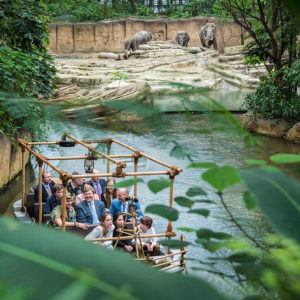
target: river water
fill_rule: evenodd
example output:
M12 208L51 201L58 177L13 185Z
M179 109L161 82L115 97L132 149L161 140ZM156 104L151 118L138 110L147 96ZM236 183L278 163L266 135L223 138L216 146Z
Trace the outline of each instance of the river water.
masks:
M100 126L93 128L71 123L49 122L48 141L58 141L65 130L80 139L100 139L112 137L160 160L182 168L184 172L176 177L174 187L174 197L183 196L188 188L194 186L199 186L207 191L209 199L214 200L217 204L199 204L193 208L205 208L210 209L210 214L207 218L194 214L187 213L187 209L179 206L175 203L174 207L180 211L180 219L173 223L173 230L179 234L185 234L187 241L194 241L195 233L185 233L175 229L178 227L209 228L213 230L226 232L236 236L241 236L240 232L229 220L214 190L201 179L201 173L205 170L187 168L190 162L186 157L182 159L169 155L176 142L182 145L190 154L195 161L215 162L220 165L232 165L240 169L249 168L243 160L248 159L263 159L267 160L270 155L278 153L300 153L300 145L296 145L281 139L260 136L256 138L260 143L250 147L245 141L231 136L223 132L215 131L203 134L196 134L197 129L209 129L211 125L206 116L200 114L192 115L188 121L185 115L177 114L163 115L158 127L150 129L142 134L113 132ZM245 188L241 185L237 185L225 191L225 199L233 214L252 236L258 239L262 239L266 233L271 230L258 210L250 211L246 210L242 199L242 195ZM157 194L152 194L147 188L147 184L138 184L138 197L143 211L148 204L158 203L168 205L169 197L168 189L162 191ZM13 184L5 192L0 195L0 213L11 214L11 204L20 197L20 185ZM44 156L64 156L85 155L88 151L82 146L76 146L76 153L74 148L60 148L56 146L44 146L40 148ZM206 279L226 292L238 296L242 296L235 287L228 284L207 273L197 271L196 275ZM72 161L53 161L54 165L70 173L76 170L84 174L83 162L78 160ZM139 171L163 171L167 169L143 158L139 161ZM200 248L188 247L188 257L205 260L211 255ZM27 166L27 188L37 176L37 163L32 159L32 166ZM154 227L157 232L164 232L168 223L161 217L154 216ZM130 154L130 151L113 143L112 148L112 154ZM102 173L106 173L106 161L97 159L94 166ZM284 170L294 177L300 179L300 170L295 167L290 167ZM126 172L133 171L133 162L127 160ZM191 260L188 264L190 272L192 266L201 266L196 262ZM230 272L226 265L219 265L220 269L225 272ZM158 176L143 176L145 182ZM51 171L52 177L58 177L55 172ZM102 152L107 152L104 147Z

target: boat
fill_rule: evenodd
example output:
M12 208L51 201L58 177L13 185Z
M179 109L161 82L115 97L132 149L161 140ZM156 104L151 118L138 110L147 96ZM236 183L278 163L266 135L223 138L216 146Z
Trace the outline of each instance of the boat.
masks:
M173 198L174 180L176 176L182 172L181 168L166 163L148 155L111 137L106 139L92 140L80 140L73 136L69 133L65 132L62 136L60 141L50 142L29 142L19 138L18 142L22 150L22 199L15 202L13 206L14 216L20 221L26 223L37 223L41 224L47 222L47 216L43 215L42 188L42 178L43 166L46 166L57 172L58 176L57 181L62 183L63 187L62 208L62 226L58 230L73 232L82 235L86 235L93 230L95 226L90 226L86 232L80 228L69 226L65 227L66 206L67 184L71 179L78 178L104 177L119 178L134 177L154 175L168 176L170 180L170 188L169 207L173 207ZM187 250L183 248L175 252L166 247L166 254L155 257L145 256L143 252L136 251L135 255L137 260L142 261L150 265L154 268L160 268L166 271L186 271L185 258ZM34 198L33 193L26 193L25 188L26 184L25 179L25 154L26 150L36 158L39 168L39 203L34 203ZM73 147L80 145L84 147L88 150L88 154L84 156L60 157L46 157L31 148L38 145L57 145L61 147ZM82 175L72 175L67 172L56 167L50 162L54 160L84 160L86 173ZM105 240L122 239L130 238L137 243L137 240L148 236L140 236L137 229L136 213L132 208L128 214L132 217L133 228L131 233L125 237L120 234L119 237L90 240L93 242L100 242ZM161 171L150 171L144 172L138 171L138 164L141 157L150 160L168 169ZM103 174L92 174L91 168L94 166L94 160L106 158L107 172ZM165 233L157 234L153 235L153 237L170 239L178 235L173 231L172 222L169 219ZM117 144L130 151L130 154L111 155L111 148L113 144ZM125 172L127 163L116 159L127 159L132 159L134 163L134 172ZM92 144L100 144L98 143L106 144L107 150L106 154L97 150ZM134 182L134 196L130 198L131 204L137 196L137 181ZM116 166L114 171L110 171L112 163ZM180 240L185 240L182 235Z

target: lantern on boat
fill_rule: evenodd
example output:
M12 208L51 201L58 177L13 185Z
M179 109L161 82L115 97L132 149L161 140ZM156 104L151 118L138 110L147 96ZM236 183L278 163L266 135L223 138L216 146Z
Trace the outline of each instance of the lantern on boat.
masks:
M86 156L86 158L84 160L84 168L86 173L93 173L94 165L94 160L93 156L91 152L89 152Z

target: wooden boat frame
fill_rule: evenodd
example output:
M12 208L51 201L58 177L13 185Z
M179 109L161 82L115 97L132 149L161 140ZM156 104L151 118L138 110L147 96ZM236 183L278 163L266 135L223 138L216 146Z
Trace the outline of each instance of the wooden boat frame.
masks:
M63 186L62 211L62 231L66 230L65 218L66 216L66 206L67 184L71 179L78 178L104 177L121 178L132 176L136 179L138 176L157 175L164 175L169 177L170 181L169 207L173 207L173 198L174 180L177 175L182 172L181 168L165 163L125 144L113 138L88 140L83 140L81 141L73 136L69 133L65 132L62 136L62 141L50 142L28 142L23 139L19 139L18 142L21 147L22 153L22 211L26 213L25 201L26 197L25 190L25 167L26 163L25 158L25 151L27 151L35 156L39 166L39 223L42 224L42 182L43 164L48 166L58 173L60 179ZM92 160L96 160L99 158L104 158L107 162L107 173L99 174L72 175L56 167L48 161L55 160L82 160L87 159ZM73 142L75 147L78 144L83 146L89 150L89 155L85 156L61 157L46 157L30 148L34 145L59 145L63 141L65 142L68 137ZM143 157L150 160L169 169L165 171L145 172L138 172L138 160ZM114 155L110 155L113 142L133 152L132 154ZM127 173L123 171L126 167L126 162L115 160L118 158L134 158L134 172ZM172 227L172 221L169 219L166 231L164 234L156 234L151 236L162 237L166 237L170 239L176 235ZM101 152L89 144L98 143L107 144L107 154ZM177 254L181 255L183 259L179 259L181 268L184 265L183 256L187 251L186 249L181 249ZM154 263L158 258L151 258L139 259L139 260L143 260ZM137 197L137 182L134 185L134 197ZM115 171L111 173L111 163L116 165ZM108 238L108 239L103 238L96 241L113 240L118 238ZM170 253L170 249L168 249L168 253L165 257L173 256ZM131 237L119 237L119 239L127 239ZM181 237L182 241L184 238L182 235ZM144 236L145 238L149 236Z

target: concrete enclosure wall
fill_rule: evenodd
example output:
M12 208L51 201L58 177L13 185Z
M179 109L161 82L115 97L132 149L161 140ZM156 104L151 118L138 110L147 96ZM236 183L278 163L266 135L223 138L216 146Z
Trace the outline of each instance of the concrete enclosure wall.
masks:
M201 46L199 35L199 29L208 22L214 22L217 26L217 39L219 52L223 52L225 47L242 45L242 38L245 34L239 25L235 24L232 20L224 20L216 18L196 17L195 18L174 20L166 19L143 20L137 19L129 19L109 21L103 21L96 23L87 23L65 24L58 23L49 25L50 35L50 48L53 52L61 54L66 54L74 52L124 52L124 47L123 43L125 38L132 37L137 31L142 30L152 31L153 40L159 40L163 41L170 40L174 40L178 31L183 30L187 31L191 38L189 46Z
M1 135L0 138L0 147L1 151L0 162L0 189L16 176L22 169L22 152L20 146L14 146L8 137ZM21 131L16 138L20 138L24 139L26 135L30 142L32 136L28 133ZM25 150L25 159L27 163L29 159L29 152Z

